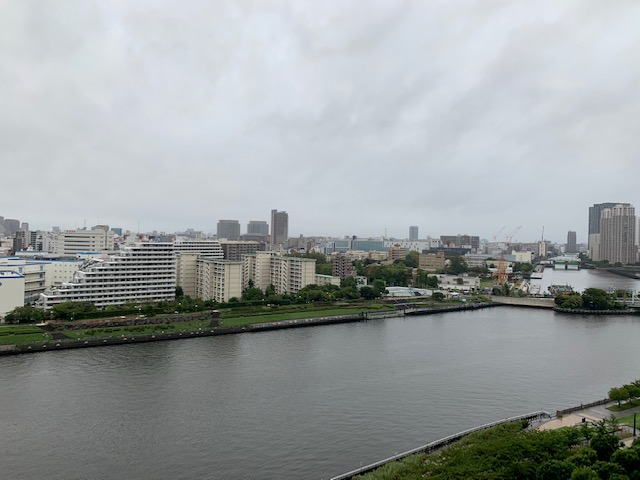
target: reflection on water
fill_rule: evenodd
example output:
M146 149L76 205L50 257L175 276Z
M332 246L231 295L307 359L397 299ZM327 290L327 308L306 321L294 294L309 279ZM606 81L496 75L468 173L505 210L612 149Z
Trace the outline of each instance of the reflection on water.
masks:
M531 286L540 286L540 293L548 293L548 287L551 285L570 285L575 291L580 292L587 288L599 288L611 292L617 289L621 289L637 291L640 290L640 280L617 275L601 270L571 270L544 268L543 279L531 279Z

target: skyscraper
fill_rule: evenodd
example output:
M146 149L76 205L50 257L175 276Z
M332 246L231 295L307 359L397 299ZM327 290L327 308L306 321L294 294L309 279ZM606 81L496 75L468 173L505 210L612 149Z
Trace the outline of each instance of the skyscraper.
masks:
M285 244L288 239L288 216L287 212L283 211L278 211L274 209L271 212L271 244L274 245Z
M576 232L574 231L568 231L567 237L566 252L568 253L572 253L577 251L577 245Z
M619 203L610 208L603 209L601 213L600 226L600 260L606 260L612 263L632 264L636 262L636 222L635 209L630 203Z
M588 243L588 249L589 257L595 261L600 261L600 222L602 209L611 208L617 203L607 202L606 203L596 204L589 208Z
M238 240L240 237L240 224L238 220L219 220L217 226L217 239Z
M249 221L247 225L247 235L264 235L265 237L269 235L269 224L265 221Z
M418 226L410 226L409 229L409 239L410 241L414 241L418 240L419 236L418 230Z

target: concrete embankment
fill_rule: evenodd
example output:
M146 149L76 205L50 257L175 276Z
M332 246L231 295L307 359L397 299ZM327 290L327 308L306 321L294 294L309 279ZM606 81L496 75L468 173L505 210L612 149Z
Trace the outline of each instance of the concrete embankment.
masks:
M177 332L162 332L146 335L122 335L118 337L105 337L85 339L62 339L59 334L53 340L28 344L6 345L0 345L0 355L7 355L25 353L31 353L69 349L143 343L159 341L254 332L337 324L402 316L407 315L422 315L485 308L496 305L489 303L472 303L468 304L434 307L398 309L394 311L366 312L355 314L288 320L251 324L234 327L214 326L201 328L197 330ZM92 327L104 327L105 320L101 320L101 325L91 324ZM145 324L153 323L147 320Z
M555 305L553 298L524 297L523 297L490 296L491 301L504 305L538 308L547 308L552 309Z

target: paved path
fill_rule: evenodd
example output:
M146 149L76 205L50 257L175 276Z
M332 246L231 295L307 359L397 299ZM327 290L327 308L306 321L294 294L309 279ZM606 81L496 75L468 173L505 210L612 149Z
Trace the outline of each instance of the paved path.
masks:
M569 426L575 426L581 424L584 418L588 422L597 422L605 418L613 416L617 418L624 417L640 411L640 406L618 412L612 412L605 408L617 404L617 402L609 402L611 403L596 406L577 411L559 418L556 418L545 423L538 427L541 430L547 430ZM635 437L629 437L622 441L626 446L630 446ZM638 433L640 436L640 414L638 417Z

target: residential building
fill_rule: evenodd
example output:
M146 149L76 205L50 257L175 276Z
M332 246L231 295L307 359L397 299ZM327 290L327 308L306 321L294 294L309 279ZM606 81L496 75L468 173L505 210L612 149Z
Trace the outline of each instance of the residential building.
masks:
M221 259L224 258L224 253L220 242L216 240L206 240L188 239L181 241L177 241L173 243L175 252L178 253L196 253L202 256Z
M395 262L397 260L404 260L408 253L407 249L399 245L394 245L390 247L387 253L388 254L387 259L388 262L391 263Z
M247 232L246 230L247 235L257 235L266 237L269 236L269 224L265 221L249 221L247 225Z
M636 262L637 253L636 238L636 222L635 209L630 203L619 203L610 208L606 208L601 211L600 228L600 259L609 261L611 263L631 264Z
M252 254L260 250L265 250L265 244L257 241L230 241L222 240L220 243L223 253L224 259L236 261L242 260L242 255Z
M566 252L574 253L577 252L577 243L576 232L574 231L568 231L567 237Z
M213 300L217 302L228 302L232 298L240 299L242 297L243 285L242 279L243 269L243 262L220 259L204 258L200 257L197 261L196 286L196 297L206 300Z
M176 252L176 284L181 288L184 295L194 298L198 298L197 289L197 264L199 258L214 258L212 257L202 257L199 253L195 252L181 251L183 252Z
M271 212L271 245L282 245L287 243L288 237L288 216L287 212L283 211L278 211L274 209Z
M251 281L254 287L264 290L272 284L278 294L295 294L302 288L315 282L315 271L316 259L278 255L271 251L263 252L259 251L254 254L243 256L243 284L245 289Z
M321 286L325 285L329 285L340 286L341 284L341 278L339 277L327 275L317 274L315 276L315 284Z
M235 220L219 220L217 226L217 238L220 239L235 240L239 240L240 236L240 225L239 221Z
M153 302L174 299L176 284L176 262L173 242L138 242L125 245L120 252L106 257L88 259L75 273L71 282L47 289L40 297L38 304L43 308L50 308L65 301L90 302L99 307L129 303Z
M438 252L422 253L419 254L419 268L426 271L431 271L431 272L444 270L445 266L445 258L444 251L436 251Z
M600 261L600 223L602 210L613 207L618 203L612 202L606 202L599 204L595 204L589 208L588 233L588 253L590 258L594 261Z
M332 267L332 273L334 277L344 278L351 277L355 277L357 274L356 269L351 258L344 254L339 253L331 255Z
M13 270L7 270L0 270L0 320L3 320L4 316L16 308L24 306L25 277Z
M409 229L409 240L412 241L417 241L419 237L419 230L418 226L410 226Z

